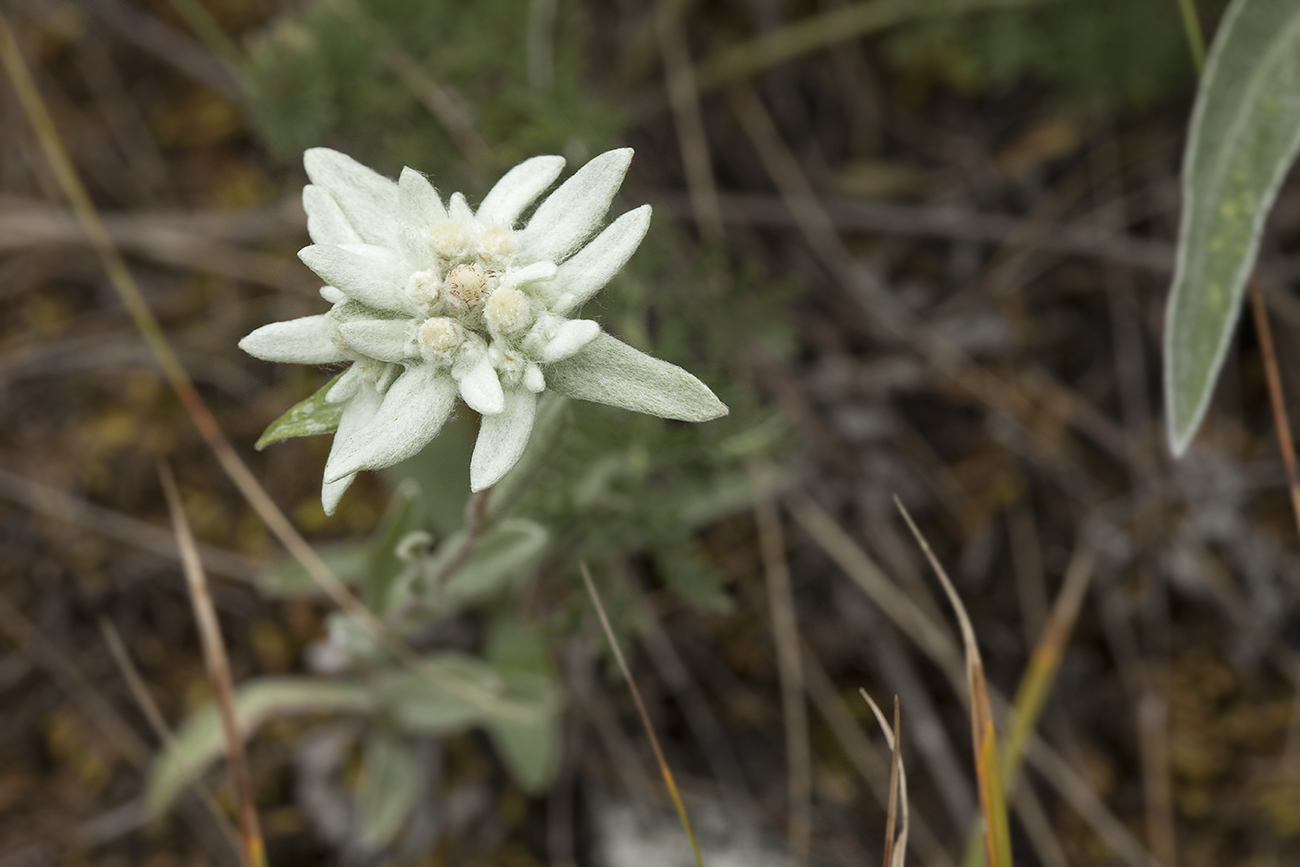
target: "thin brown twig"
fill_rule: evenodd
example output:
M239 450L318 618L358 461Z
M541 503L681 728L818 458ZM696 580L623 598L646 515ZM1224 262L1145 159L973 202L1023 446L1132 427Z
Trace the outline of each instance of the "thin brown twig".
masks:
M801 666L797 621L783 534L770 469L756 465L750 468L755 514L777 658L786 738L789 807L788 826L790 857L796 867L808 864L811 852L811 758L803 671Z
M596 589L586 562L580 564L580 569L587 591L595 606L600 623L622 674L629 688L665 783L693 851L698 867L705 867L701 853L674 779L663 753L639 690L632 676L607 616L600 596Z
M254 799L250 772L235 709L235 691L225 647L207 579L170 469L164 463L160 468L160 476L182 556L185 577L191 598L209 678L212 683L225 741L228 772L237 800L242 862L245 867L266 867L264 844Z
M1252 278L1250 294L1255 323L1265 370L1277 437L1288 478L1288 484L1294 516L1300 533L1300 470L1298 470L1292 434L1289 422L1284 392L1269 321L1267 306L1256 280Z
M174 755L180 756L179 746L165 719L125 646L118 631L111 621L101 616L98 620L98 625L113 658L141 712L156 736L166 750ZM189 782L204 807L236 854L241 855L240 840L218 807L213 794L201 777L192 775Z
M679 13L672 0L657 0L654 11L655 31L664 67L665 79L677 134L679 149L685 171L692 212L702 236L708 241L721 242L725 239L725 229L710 159L708 140L705 130L693 65Z

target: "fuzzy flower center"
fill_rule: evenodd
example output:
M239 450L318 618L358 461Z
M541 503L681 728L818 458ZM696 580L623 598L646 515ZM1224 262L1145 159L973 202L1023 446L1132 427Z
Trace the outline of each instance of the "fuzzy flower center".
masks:
M473 264L460 264L451 269L447 277L447 290L449 295L465 309L474 310L482 304L488 293L488 284L491 273L475 263Z
M463 341L463 331L460 325L452 319L441 317L427 319L419 328L417 337L422 353L431 360L446 360L450 355Z
M501 288L492 293L484 309L484 317L490 329L503 333L510 333L518 331L532 323L532 307L525 295L517 289L509 288Z
M446 260L453 260L463 255L467 248L469 239L460 223L455 220L448 219L434 223L429 232L430 243L435 253L440 257Z

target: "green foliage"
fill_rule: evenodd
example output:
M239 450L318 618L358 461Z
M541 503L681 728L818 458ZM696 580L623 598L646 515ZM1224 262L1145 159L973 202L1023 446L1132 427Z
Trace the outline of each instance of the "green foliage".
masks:
M307 398L292 407L270 425L255 444L258 451L273 443L294 437L328 434L336 430L342 415L343 405L326 401L325 396L343 374L339 374Z
M251 733L271 718L294 714L363 712L373 708L373 696L358 684L303 678L266 678L245 683L238 691L235 701L235 713L241 732ZM145 798L145 814L155 818L168 809L191 779L219 756L224 746L219 717L215 705L210 704L188 719L177 734L175 745L156 760L151 771Z
M250 88L249 113L269 148L282 159L295 159L308 147L337 142L352 156L393 176L404 163L433 174L442 188L471 190L486 177L494 177L525 158L541 153L566 153L574 162L605 150L615 142L621 125L618 112L587 97L584 91L581 11L576 4L560 4L552 43L553 71L549 81L529 81L529 1L521 0L466 3L444 0L326 0L277 22L254 46L246 69ZM452 119L464 116L488 147L478 171L467 170L454 126L425 108L430 84L449 105ZM419 83L402 74L404 57L419 68Z
M1083 106L1108 105L1122 110L1145 108L1191 88L1196 77L1175 0L1063 0L1022 9L989 11L958 16L926 16L886 36L889 57L906 72L936 78L966 93L1004 87L1030 78L1052 87L1064 102ZM1226 0L1199 0L1199 10L1206 20L1216 20Z
M1184 204L1175 277L1167 310L1165 345L1166 399L1172 449L1179 455L1187 448L1205 413L1234 330L1267 217L1279 189L1300 148L1300 7L1292 0L1237 0L1228 12L1212 47L1190 128L1183 175Z

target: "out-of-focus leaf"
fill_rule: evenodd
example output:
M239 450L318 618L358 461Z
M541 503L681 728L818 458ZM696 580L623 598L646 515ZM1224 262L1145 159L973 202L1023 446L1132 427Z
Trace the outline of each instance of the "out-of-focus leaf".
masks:
M302 678L267 678L246 683L237 691L235 705L240 731L247 737L268 719L278 716L317 713L361 713L372 709L372 699L368 690L358 684ZM191 778L218 757L224 748L216 705L209 704L191 716L177 733L176 747L159 756L152 767L145 797L146 815L153 819L167 810Z
M256 449L261 450L272 443L293 437L310 436L331 433L336 430L342 415L344 404L327 402L325 396L342 375L341 372L309 397L293 406L269 426L255 444Z
M1165 385L1170 444L1176 456L1185 451L1203 419L1228 348L1257 252L1263 227L1280 186L1300 147L1300 5L1292 0L1236 0L1227 11L1212 46L1192 118L1183 171L1184 202L1175 275L1168 305L1165 340Z
M493 743L514 780L529 793L543 792L551 783L559 766L562 746L560 691L548 650L537 627L511 613L499 617L494 621L488 638L487 655L490 662L506 681L509 694L522 703L536 708L538 715L536 721L522 722L496 717L487 720L487 729Z
M462 730L480 723L491 714L505 708L517 708L508 700L504 680L488 663L459 653L442 653L426 657L419 671L409 669L389 671L380 676L378 689L382 706L396 723L407 731L425 734L443 734Z
M549 540L548 530L536 522L520 518L508 518L500 521L479 540L470 557L446 582L443 587L434 589L439 603L457 609L490 596L509 584L540 557ZM445 541L426 567L426 575L437 575L443 565L459 548L463 536L459 532Z
M357 826L361 843L369 851L383 849L392 843L405 824L420 793L424 768L410 739L381 726L374 726L366 738L360 774L356 790Z
M469 417L452 418L445 424L436 438L417 455L382 472L394 485L405 479L414 480L420 487L423 510L435 534L440 537L449 536L463 525L466 500L469 495L469 467L476 436L475 428Z
M370 539L365 542L318 546L317 551L338 577L347 585L360 587L363 600L373 610L380 610L392 582L408 566L397 552L399 543L422 523L422 510L418 487L413 481L408 480L398 484L383 518ZM268 595L280 597L318 595L322 592L314 579L296 560L286 558L274 565L258 579L260 589Z
M405 538L423 525L423 512L419 486L412 480L405 480L396 487L383 518L368 544L369 560L361 584L361 599L373 610L386 613L392 585L411 566L397 550Z
M323 594L318 584L296 560L287 557L273 565L257 578L258 586L263 593L273 597L297 597L319 595ZM355 587L365 574L371 553L369 547L363 543L341 543L316 546L317 553L344 584Z

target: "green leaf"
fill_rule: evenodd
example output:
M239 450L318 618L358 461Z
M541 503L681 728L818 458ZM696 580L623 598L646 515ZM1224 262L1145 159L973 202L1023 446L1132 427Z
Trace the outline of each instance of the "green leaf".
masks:
M1240 312L1244 291L1257 254L1263 227L1281 184L1300 147L1300 6L1293 0L1236 0L1225 14L1211 50L1193 114L1184 165L1184 204L1174 281L1168 306L1164 348L1166 401L1171 446L1175 455L1184 453L1204 417Z
M479 540L466 562L435 592L438 603L448 608L457 609L489 597L518 579L528 567L538 559L549 541L549 534L543 526L527 519L508 518L500 521ZM459 549L464 534L456 533L445 541L426 567L426 575L437 575L446 561Z
M380 702L395 722L406 731L424 734L444 734L463 730L479 724L502 707L517 711L522 710L505 698L505 683L492 667L481 660L461 654L448 652L432 655L424 659L419 670L408 669L385 672L379 679Z
M272 597L295 597L318 596L323 594L318 582L293 558L285 558L271 566L257 578L258 586L261 591ZM319 545L316 549L319 556L345 585L355 586L365 574L371 555L370 547L364 543L336 543Z
M368 711L373 704L369 691L357 684L300 678L266 678L248 682L237 691L235 702L236 716L241 733L247 737L269 718L286 715L316 713L358 713ZM145 811L148 818L156 818L168 809L189 781L224 751L224 741L216 705L209 704L190 716L177 733L175 748L168 750L156 759L150 773L145 799Z
M506 681L509 694L516 700L537 709L536 720L524 722L494 716L487 723L488 734L512 777L525 791L535 794L544 791L552 782L558 769L562 749L561 706L559 686L549 652L537 627L512 613L500 616L493 622L488 637L487 658Z
M384 613L389 590L395 579L409 566L398 554L398 546L404 538L423 523L418 487L412 480L402 480L397 486L381 521L369 540L359 543L337 543L318 546L317 552L340 580L347 586L360 587L363 600L371 609ZM266 594L277 597L320 596L323 592L313 577L293 558L283 558L258 577L259 588Z
M544 370L547 386L567 396L636 411L663 418L699 422L726 416L728 409L705 384L684 369L646 354L603 332L582 351L571 357L547 366Z
M392 843L405 824L422 790L422 781L426 769L410 739L380 726L373 726L366 738L356 793L357 819L360 841L367 850L373 851L385 848Z
M343 412L344 404L328 402L324 397L343 374L340 373L309 397L292 407L268 427L256 443L255 448L260 451L268 445L288 438L326 434L336 430Z

